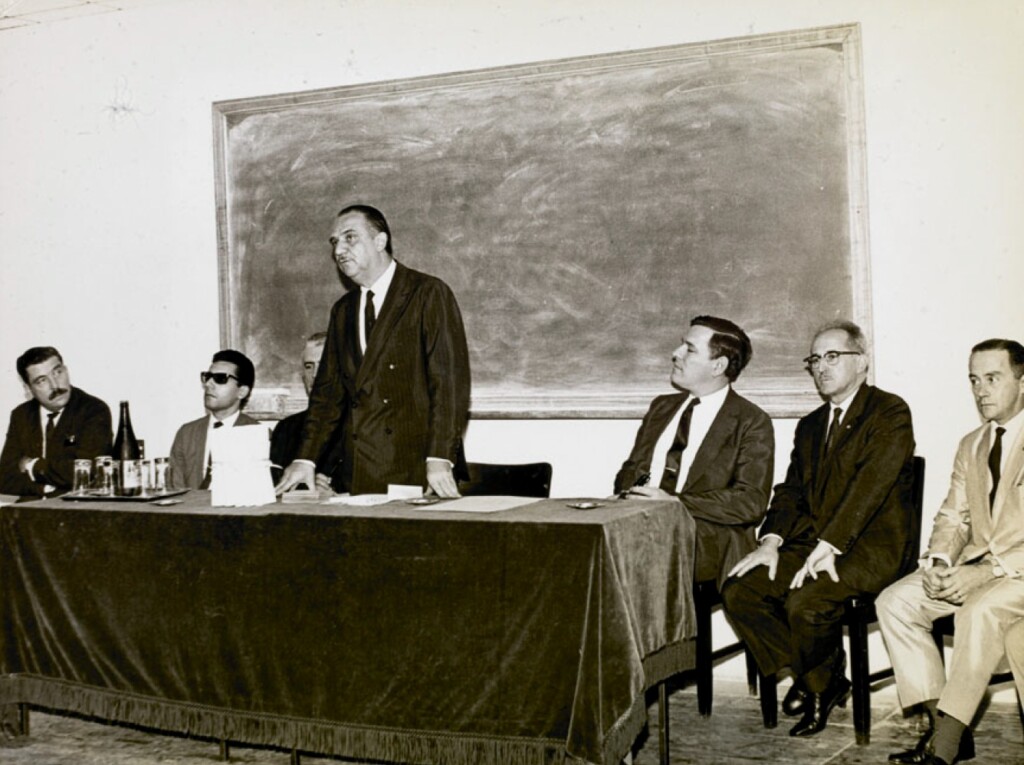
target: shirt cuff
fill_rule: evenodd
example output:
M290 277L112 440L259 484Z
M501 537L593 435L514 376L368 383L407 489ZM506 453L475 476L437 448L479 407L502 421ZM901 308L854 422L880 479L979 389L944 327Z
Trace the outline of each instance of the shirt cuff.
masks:
M824 539L819 539L819 541L827 546L835 556L839 556L843 553L831 543Z
M935 561L940 561L946 564L947 567L952 567L952 562L948 555L941 553L931 553L926 556L924 567L927 570L931 569Z
M760 538L759 542L771 538L775 539L779 541L780 545L785 541L780 535L772 533L767 533Z
M28 462L26 467L26 471L29 477L32 482L37 482L34 474L34 468L36 464L40 458L33 458Z
M449 460L445 458L427 457L426 460L428 462L442 462L447 464L450 468L454 468L454 464Z
M314 461L306 459L300 459L296 458L293 462L300 463L312 466L315 470L316 464Z

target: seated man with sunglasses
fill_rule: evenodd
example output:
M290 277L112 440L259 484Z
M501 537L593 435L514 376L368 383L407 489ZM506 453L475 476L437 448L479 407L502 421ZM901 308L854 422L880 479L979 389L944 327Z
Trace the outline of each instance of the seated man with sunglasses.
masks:
M255 380L254 364L243 353L228 349L214 354L208 371L199 374L204 393L205 416L180 426L174 439L170 455L170 486L174 489L207 489L210 482L210 454L207 435L215 428L260 424L241 411L249 397Z

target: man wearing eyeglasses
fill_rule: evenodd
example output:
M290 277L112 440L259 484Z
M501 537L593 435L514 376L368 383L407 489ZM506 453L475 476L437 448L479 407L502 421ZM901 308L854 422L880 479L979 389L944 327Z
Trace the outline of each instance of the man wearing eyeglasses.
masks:
M785 714L801 717L789 735L810 737L825 728L830 711L849 697L851 684L846 678L841 621L847 597L879 592L897 577L907 556L917 557L911 541L914 439L910 411L903 399L867 384L868 361L866 341L858 325L844 321L827 324L814 336L809 357L803 360L825 405L798 421L790 463L785 480L777 485L765 520L759 532L759 546L731 570L722 594L728 618L767 676L789 667L795 679L782 704Z
M241 352L229 349L216 352L207 371L199 373L203 390L206 415L181 426L175 435L170 454L170 486L174 489L207 489L211 483L209 434L212 430L224 427L255 425L260 423L241 411L248 399L255 381L254 364Z
M315 467L332 439L340 438L341 465L337 468L335 490L354 493L384 493L392 483L425 487L441 497L459 497L456 476L463 471L462 437L468 418L470 383L468 349L459 307L450 288L442 280L408 267L394 259L389 225L380 211L367 205L352 205L339 212L329 238L333 260L344 281L352 287L333 307L323 357L312 389L299 457L288 466L275 489L279 494L302 483L313 487Z
M0 493L31 499L71 490L73 481L73 463L76 458L90 459L109 453L111 441L111 416L109 408L103 401L71 385L68 371L59 352L54 347L35 347L29 349L17 359L16 368L32 398L13 410L0 460Z
M880 626L891 659L902 707L922 706L928 717L928 728L913 748L890 754L889 761L905 764L934 763L948 765L975 757L975 748L970 725L986 693L990 678L1009 651L1015 653L1012 639L1006 643L1011 623L1024 617L1024 369L1024 346L1015 341L995 338L974 345L969 360L969 381L983 424L966 435L959 444L948 494L937 514L921 567L884 590L875 603ZM955 634L953 649L946 666L932 636L933 620L955 613Z

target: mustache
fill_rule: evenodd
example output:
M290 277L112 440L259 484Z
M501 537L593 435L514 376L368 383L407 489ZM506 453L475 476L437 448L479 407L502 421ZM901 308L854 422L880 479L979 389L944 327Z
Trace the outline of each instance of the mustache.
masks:
M53 390L49 396L49 400L53 400L59 397L68 393L70 389L61 388Z

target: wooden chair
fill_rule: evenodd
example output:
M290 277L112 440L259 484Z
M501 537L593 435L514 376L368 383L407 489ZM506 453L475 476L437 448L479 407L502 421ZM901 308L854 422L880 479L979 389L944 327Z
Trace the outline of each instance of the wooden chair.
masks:
M894 671L890 667L871 673L869 667L868 634L870 625L877 622L874 595L851 597L846 602L843 622L848 631L853 714L856 740L858 745L867 745L870 741L871 712L870 705L870 693L872 684L892 676ZM903 577L916 569L919 554L923 508L925 461L923 457L915 456L912 495L911 544L901 566L899 577Z
M713 668L716 661L733 656L741 651L745 653L748 693L753 696L757 694L758 684L758 674L757 667L752 655L740 640L713 650L712 631L712 615L714 610L723 603L715 581L710 580L694 583L694 596L697 634L695 646L698 711L701 716L708 717L712 715L713 695ZM766 727L774 727L777 719L769 724L765 722Z
M458 486L460 493L464 496L503 495L545 498L550 496L550 490L552 475L552 465L545 462L522 464L495 464L468 462L467 466L469 477L467 481L459 481Z

